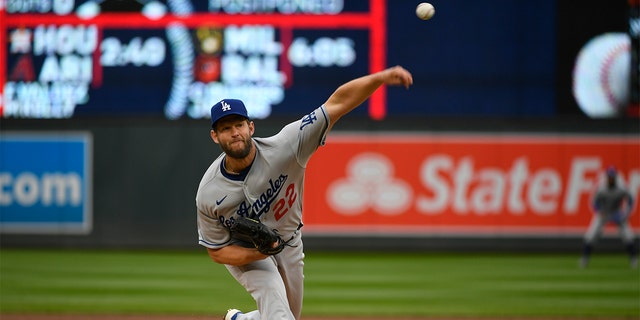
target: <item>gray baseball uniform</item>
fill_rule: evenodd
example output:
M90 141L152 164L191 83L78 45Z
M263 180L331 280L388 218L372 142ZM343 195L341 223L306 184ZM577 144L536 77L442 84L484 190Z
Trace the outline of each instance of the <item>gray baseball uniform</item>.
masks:
M253 138L257 151L255 159L249 168L238 175L229 174L223 169L225 153L221 154L211 165L205 173L199 185L196 198L199 244L208 248L217 249L239 242L231 237L228 228L238 216L247 216L252 214L269 228L277 230L284 240L290 240L289 245L279 254L242 266L225 266L235 278L254 298L258 306L258 310L238 315L237 320L246 319L299 319L301 314L303 293L303 262L304 256L301 238L303 185L305 168L311 156L324 141L330 123L325 110L322 106L299 120L288 124L276 135L266 138Z
M592 243L596 241L601 234L606 224L612 221L619 225L619 231L622 238L625 243L631 243L634 238L633 232L628 222L628 216L630 213L633 199L630 193L618 185L612 188L605 185L601 186L594 195L593 202L594 211L596 212L585 235L585 243Z

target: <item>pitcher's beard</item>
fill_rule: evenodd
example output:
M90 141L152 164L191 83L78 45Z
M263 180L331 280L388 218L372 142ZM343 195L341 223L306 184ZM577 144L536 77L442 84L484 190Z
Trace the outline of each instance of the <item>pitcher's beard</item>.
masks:
M249 155L250 154L252 145L251 140L245 141L244 140L242 141L243 147L239 149L234 149L232 148L228 145L221 145L221 147L227 156L228 156L235 159L243 159Z

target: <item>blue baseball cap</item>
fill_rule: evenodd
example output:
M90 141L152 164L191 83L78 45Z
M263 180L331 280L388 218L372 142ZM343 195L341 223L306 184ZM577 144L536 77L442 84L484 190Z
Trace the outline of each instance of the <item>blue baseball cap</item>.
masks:
M241 100L235 99L223 99L211 107L211 127L213 128L216 122L222 118L229 115L239 115L245 118L249 118L246 108L244 104Z
M607 175L607 176L611 177L615 177L617 175L617 171L615 167L616 166L609 166L606 171Z

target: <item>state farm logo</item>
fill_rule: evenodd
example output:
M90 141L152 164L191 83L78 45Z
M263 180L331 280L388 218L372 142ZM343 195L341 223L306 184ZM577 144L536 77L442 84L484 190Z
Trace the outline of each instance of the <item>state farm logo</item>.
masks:
M346 177L335 181L328 187L327 198L329 205L335 210L345 215L357 215L369 209L383 215L398 215L410 208L413 197L413 190L407 183L394 177L394 164L387 158L377 153L362 153L351 159L346 168Z
M355 216L371 211L381 216L399 216L406 213L416 213L427 216L451 214L466 216L504 215L518 217L528 215L543 217L558 215L574 216L581 212L590 213L589 200L593 191L603 180L604 162L598 157L569 157L566 169L534 163L535 155L521 156L496 164L476 163L480 155L457 157L445 154L432 154L421 160L412 162L407 159L393 161L392 156L379 153L367 152L356 154L345 163L344 176L334 179L328 184L325 195L328 207L341 216ZM620 182L628 187L632 195L637 195L640 188L640 170L633 168L626 173L620 172ZM408 176L396 177L395 167L401 165L415 173Z

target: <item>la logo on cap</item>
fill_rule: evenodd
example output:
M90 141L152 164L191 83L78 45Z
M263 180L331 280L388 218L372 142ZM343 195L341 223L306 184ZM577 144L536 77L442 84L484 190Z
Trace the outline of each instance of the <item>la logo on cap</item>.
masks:
M225 99L218 102L211 107L211 120L212 128L215 127L215 122L224 117L230 115L238 115L245 118L249 119L248 114L246 108L241 100L235 99Z
M227 111L231 110L231 106L228 104L223 100L224 101L221 101L222 110L221 108L222 112Z

